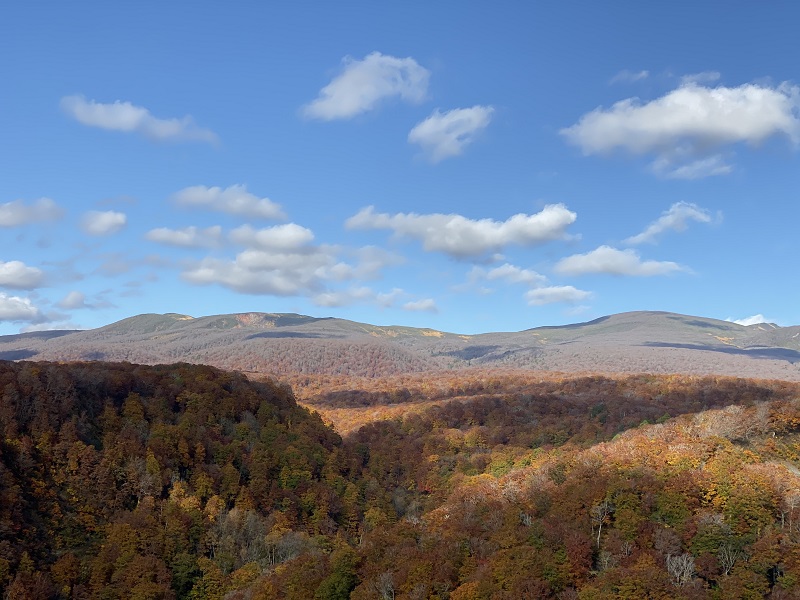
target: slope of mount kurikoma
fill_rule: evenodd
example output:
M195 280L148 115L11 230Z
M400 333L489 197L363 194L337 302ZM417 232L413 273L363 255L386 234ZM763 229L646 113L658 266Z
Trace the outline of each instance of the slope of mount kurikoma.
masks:
M479 377L472 369L430 376L428 394L437 402L403 415L370 423L342 438L295 402L289 387L203 366L185 364L150 366L95 362L66 364L0 361L0 593L4 598L140 600L372 600L376 598L451 600L480 599L659 599L798 598L800 584L800 383L727 378L647 375L608 377ZM405 400L419 404L414 388Z
M780 327L770 324L744 326L725 321L660 312L632 312L603 317L586 323L513 332L462 335L427 329L372 325L331 318L317 318L293 314L249 313L195 318L176 314L142 314L95 330L43 332L0 337L0 360L108 360L153 364L179 361L217 366L221 368L276 375L298 374L337 374L376 377L405 373L476 367L505 367L570 372L715 374L793 380L800 380L800 327Z

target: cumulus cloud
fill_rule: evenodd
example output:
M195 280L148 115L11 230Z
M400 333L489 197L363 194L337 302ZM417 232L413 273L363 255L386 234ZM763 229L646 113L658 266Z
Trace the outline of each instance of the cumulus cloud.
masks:
M701 84L713 79L706 73L683 80L678 88L657 99L643 103L637 98L629 98L616 103L609 109L600 107L582 116L576 124L561 130L561 134L570 142L580 147L585 154L604 154L619 149L638 155L651 155L655 157L653 168L657 173L670 177L692 178L729 173L732 169L714 150L738 143L758 144L773 136L786 136L795 146L800 140L800 88L786 82L774 87L748 83L737 87L708 87Z
M36 307L31 303L30 299L16 296L10 296L0 291L0 322L20 322L39 323L47 320L46 316Z
M380 293L376 294L376 300L379 305L387 308L391 306L402 297L407 295L403 289L399 288L394 288L389 292Z
M330 288L333 284L375 278L386 265L398 263L398 257L379 248L368 247L352 250L343 249L337 246L312 244L315 235L309 229L292 223L258 230L244 225L231 232L230 240L246 247L232 259L209 257L187 264L182 275L186 281L200 285L218 284L241 293L283 296L306 296L323 306L341 305L369 299L384 305L388 298L365 288L353 288L343 291ZM348 255L346 260L339 255Z
M438 313L438 308L434 300L429 298L416 301L413 301L405 303L402 308L407 311Z
M540 285L546 282L546 277L534 271L527 269L523 269L517 266L507 263L499 267L489 270L486 274L487 280L494 280L503 279L513 283L520 283L530 285Z
M224 189L217 187L208 187L200 185L185 188L172 195L172 201L179 205L186 207L200 207L240 216L264 219L282 219L286 217L280 205L265 197L261 198L247 191L246 185L233 185Z
M391 304L400 292L380 293L365 287L354 286L347 289L336 289L344 283L378 278L385 266L401 263L401 258L383 249L370 246L354 249L343 248L339 246L313 243L314 233L309 229L293 223L260 229L246 225L233 230L228 235L230 241L245 248L232 258L207 257L201 260L184 263L183 279L195 285L220 285L243 294L308 297L319 306L341 306L361 302L371 302L383 306Z
M184 271L183 278L190 283L203 285L218 284L241 293L286 296L298 295L317 290L320 286L316 271L332 267L327 257L319 256L303 265L296 255L272 254L261 251L249 250L238 254L233 261L208 257Z
M674 204L642 232L625 240L625 243L635 245L645 243L654 243L661 234L670 230L680 232L685 230L688 226L689 220L708 224L712 219L707 210L700 207L695 204L686 202L679 202Z
M470 108L454 109L443 113L437 109L426 119L415 126L408 134L408 143L418 144L431 162L436 163L444 159L462 154L465 147L473 142L477 134L488 126L494 109L490 106L483 106L477 105Z
M289 223L281 225L257 230L248 225L243 226L233 230L229 235L231 241L244 246L275 250L296 250L308 245L314 240L314 235L311 230L294 223Z
M645 79L649 76L649 71L643 70L636 72L625 69L616 74L609 82L611 84L636 82Z
M85 214L82 220L81 226L84 232L90 235L99 236L109 235L119 231L127 224L127 217L125 213L114 211L90 211Z
M155 117L146 108L134 105L129 102L116 101L112 103L102 103L86 99L82 94L62 97L60 104L62 110L69 116L84 125L108 130L140 134L154 141L195 141L215 143L219 139L213 131L197 126L191 117L163 119Z
M78 291L73 290L66 294L57 304L61 308L70 310L75 309L88 308L85 295Z
M241 252L232 260L208 257L188 268L183 274L184 279L194 284L219 284L241 293L274 295L278 296L315 295L324 291L326 281L340 281L352 278L353 267L337 260L334 252L326 248L316 248L314 252L268 251L257 249L248 249Z
M591 292L578 289L572 286L551 286L533 289L526 292L525 297L529 305L536 306L557 303L563 303L572 304L586 300L592 297Z
M368 287L363 286L337 291L327 291L319 294L313 297L312 301L315 305L323 307L337 307L348 306L359 303L372 303L385 308L392 306L400 297L407 295L401 288L395 288L389 292L377 292Z
M740 325L747 326L759 324L769 323L770 321L762 314L757 314L752 316L741 319L726 319L729 321Z
M320 91L317 99L304 106L301 111L306 118L328 121L339 119L348 119L373 109L382 101L388 98L397 97L407 102L416 103L422 102L426 98L429 72L412 58L398 58L373 52L360 61L348 56L344 58L342 72Z
M206 248L219 246L221 241L222 229L220 226L213 226L203 229L198 228L194 226L191 226L180 229L158 228L148 231L145 236L148 240L168 245L187 248Z
M530 286L537 286L545 284L548 281L546 277L534 271L527 269L523 269L515 265L507 263L492 269L487 269L480 267L473 267L469 274L469 281L473 284L483 280L494 281L504 281L514 284L522 284Z
M650 276L663 275L688 269L676 263L667 261L642 260L637 252L631 249L621 250L604 245L587 253L573 255L560 260L555 266L555 270L559 273L567 275L604 274L631 276Z
M104 296L113 290L105 290L97 294L91 302L87 299L86 295L79 291L73 290L69 292L60 300L55 304L60 308L67 310L86 309L97 309L113 307L115 306L112 302L108 301Z
M21 200L17 200L5 203L0 205L0 227L14 227L36 222L58 220L63 214L63 210L52 200L48 198L41 198L28 205Z
M312 300L315 305L323 307L337 307L348 306L356 303L374 300L377 294L371 289L367 287L358 287L347 290L324 292L313 297Z
M354 277L361 279L373 279L379 277L382 270L387 267L392 266L396 266L405 263L405 258L399 255L375 246L365 246L352 251L347 251L348 256L352 257L355 262Z
M590 292L578 289L572 286L549 286L547 277L529 269L523 269L515 265L507 263L501 266L488 270L481 267L473 267L468 276L469 282L467 286L461 286L462 290L474 285L480 281L500 281L513 284L522 284L528 286L529 290L525 292L524 297L529 305L536 306L557 303L573 304L590 299L594 295ZM492 291L485 288L479 288L480 293L488 293Z
M432 214L400 213L393 215L375 212L372 206L363 209L345 222L348 229L390 229L397 235L420 240L427 251L437 251L459 259L484 257L488 253L495 252L510 244L528 246L558 239L567 239L565 229L576 220L577 215L561 204L546 206L541 212L531 215L517 214L502 222L489 219L473 220L457 214Z
M28 266L20 261L10 261L6 262L0 261L0 287L29 290L35 288L41 284L44 277L43 273L40 269Z

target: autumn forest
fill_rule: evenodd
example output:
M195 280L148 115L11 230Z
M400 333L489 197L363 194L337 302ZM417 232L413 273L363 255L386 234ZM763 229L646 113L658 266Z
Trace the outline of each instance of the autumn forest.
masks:
M527 371L469 370L372 378L298 375L279 381L189 364L142 366L125 363L0 362L0 588L7 599L254 600L258 599L453 600L552 598L561 600L642 599L800 598L800 387L794 383L714 377L653 375L558 375Z

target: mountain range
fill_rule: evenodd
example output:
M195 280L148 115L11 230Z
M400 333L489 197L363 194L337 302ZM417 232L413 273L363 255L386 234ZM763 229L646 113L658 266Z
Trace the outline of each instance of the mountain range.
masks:
M174 362L203 363L227 369L274 375L306 373L374 376L475 367L490 368L516 368L570 372L627 373L631 372L712 374L800 381L800 326L782 327L769 323L745 326L726 321L656 311L620 313L572 325L538 327L517 332L498 332L470 335L399 326L380 326L334 318L319 318L296 314L248 313L195 317L173 313L137 315L97 329L49 331L0 336L0 360L84 361L89 360L123 361L146 364Z

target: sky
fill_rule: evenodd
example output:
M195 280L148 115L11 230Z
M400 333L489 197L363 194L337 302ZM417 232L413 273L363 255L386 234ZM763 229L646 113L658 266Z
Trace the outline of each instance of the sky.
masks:
M0 335L46 329L94 328L141 313L178 313L197 316L242 312L286 312L465 333L508 331L578 322L629 310L658 310L751 323L800 324L796 262L800 252L800 68L795 40L800 4L789 2L421 2L71 2L7 1L0 12Z

